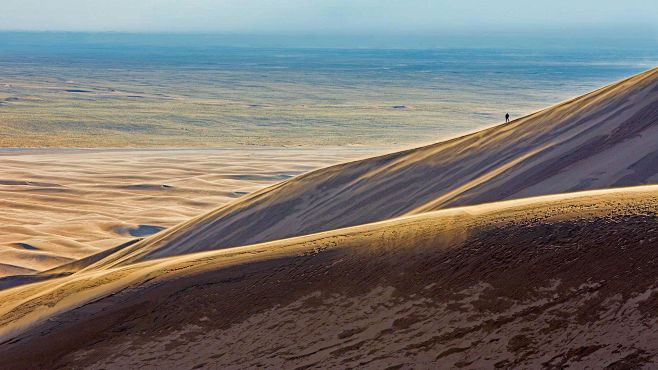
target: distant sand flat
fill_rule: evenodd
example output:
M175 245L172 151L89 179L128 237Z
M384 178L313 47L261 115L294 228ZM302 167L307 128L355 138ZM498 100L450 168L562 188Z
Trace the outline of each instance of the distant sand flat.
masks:
M658 58L655 52L648 54L631 52L623 56L617 51L538 53L481 49L465 50L373 50L304 49L214 48L205 43L195 48L194 57L186 53L187 47L168 45L166 50L148 52L141 47L95 46L65 42L54 51L49 41L37 48L25 40L10 42L11 35L3 34L0 92L0 147L163 148L205 147L210 148L244 145L271 146L320 146L354 144L378 146L432 142L486 126L503 118L506 111L516 117L641 70L649 62ZM23 59L26 44L39 50L34 59ZM21 44L15 54L8 51ZM26 37L38 40L40 35Z
M316 168L358 157L364 157L370 150L353 148L321 150L301 149L237 149L226 150L78 151L53 150L0 153L0 244L0 277L43 270L101 251L138 237L143 237L178 223L268 185Z

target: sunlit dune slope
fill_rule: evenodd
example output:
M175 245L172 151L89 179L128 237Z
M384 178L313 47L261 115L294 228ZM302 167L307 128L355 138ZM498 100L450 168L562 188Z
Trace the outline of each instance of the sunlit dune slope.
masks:
M540 197L444 210L268 243L148 261L119 268L93 270L0 292L0 368L50 368L63 367L132 368L157 363L160 368L191 368L195 366L289 368L321 366L343 368L434 367L437 362L447 367L489 368L494 366L524 368L578 366L621 368L658 365L658 335L654 329L658 302L658 185Z
M658 179L658 67L569 101L505 124L434 145L335 166L313 172L273 186L190 221L148 238L101 261L98 265L107 266L198 251L249 244L383 220L393 217L451 207L581 190L657 183Z

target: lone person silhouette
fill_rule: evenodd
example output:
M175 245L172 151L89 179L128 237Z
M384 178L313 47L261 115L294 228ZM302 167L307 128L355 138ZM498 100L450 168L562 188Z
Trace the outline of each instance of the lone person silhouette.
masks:
M505 118L505 122L508 123L509 121L510 116L509 113L506 113Z

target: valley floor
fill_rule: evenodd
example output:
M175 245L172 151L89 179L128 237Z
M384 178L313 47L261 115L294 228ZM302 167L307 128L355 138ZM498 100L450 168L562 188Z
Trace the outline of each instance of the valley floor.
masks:
M156 232L182 222L256 190L307 171L350 159L361 158L373 152L373 149L357 148L302 149L290 148L234 148L221 150L42 150L0 151L0 207L5 210L0 214L0 277L18 274L27 274L51 268Z

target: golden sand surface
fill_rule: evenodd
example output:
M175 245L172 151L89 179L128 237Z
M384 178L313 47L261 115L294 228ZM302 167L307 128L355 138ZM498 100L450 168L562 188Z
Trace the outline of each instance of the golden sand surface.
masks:
M152 260L116 268L93 268L75 274L0 291L0 368L22 369L43 366L120 369L128 367L191 368L265 367L270 368L326 367L373 368L464 367L469 368L567 366L602 368L656 366L658 343L654 328L658 290L656 243L658 239L658 186L646 186L539 197L443 210L268 243Z
M658 67L511 122L435 144L343 164L311 172L265 189L144 240L106 259L105 263L112 264L119 260L134 261L212 249L251 244L372 222L439 209L533 196L658 183Z
M355 153L313 160L316 167L323 160L341 163L277 182L271 178L294 173L272 171L272 163L260 167L252 151L242 153L259 175L229 170L202 177L230 162L225 157L194 159L138 166L123 199L148 197L144 215L165 211L154 207L165 193L180 188L211 189L206 183L245 180L250 193L134 243L112 248L45 273L0 279L0 369L61 368L437 368L658 368L658 336L654 330L658 309L658 67L506 124L424 147L344 162ZM50 188L67 187L65 180L82 177L71 170L61 176L37 177L22 185L9 181L3 186ZM285 160L268 151L264 158L274 160L281 170L306 158L299 152ZM54 209L54 217L87 197L71 196L72 201ZM112 165L117 174L140 156L124 153L123 166ZM30 207L40 211L46 201L26 206L22 218L30 218ZM106 182L125 187L129 177ZM232 198L225 193L209 193L208 197ZM142 230L134 220L127 230ZM117 219L126 222L127 207ZM186 210L186 203L169 206ZM233 160L246 170L245 161ZM103 197L117 196L116 189Z
M346 160L366 156L371 150L355 148L326 148L322 150L285 148L234 148L222 150L53 150L0 152L0 206L3 210L0 216L0 276L41 271L103 250L133 239L143 237L172 226L264 187L307 171Z

